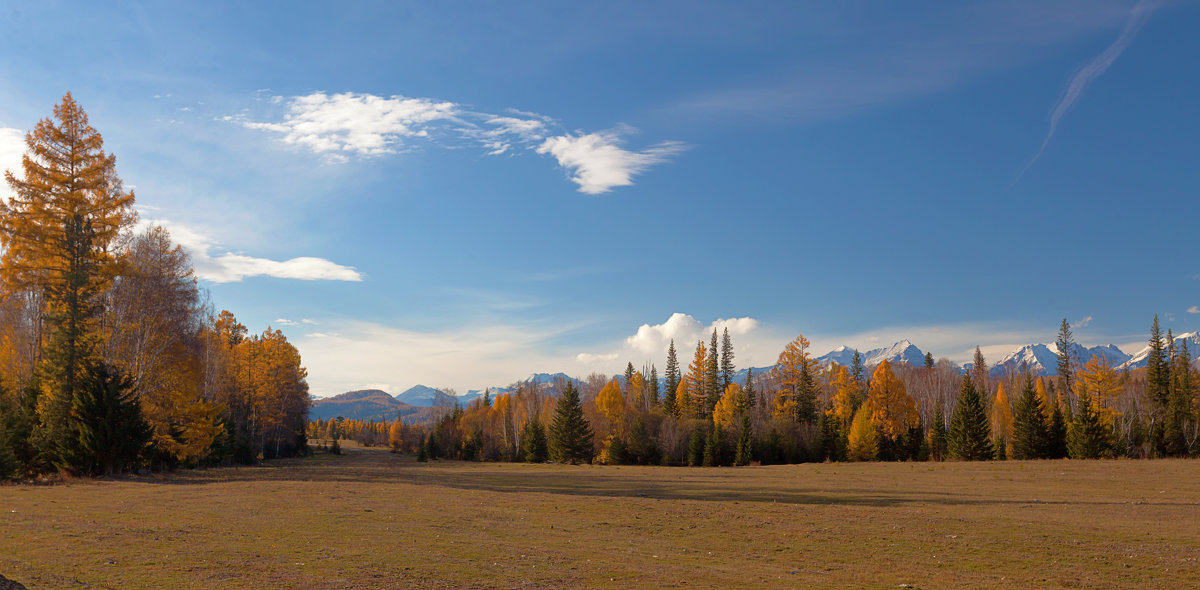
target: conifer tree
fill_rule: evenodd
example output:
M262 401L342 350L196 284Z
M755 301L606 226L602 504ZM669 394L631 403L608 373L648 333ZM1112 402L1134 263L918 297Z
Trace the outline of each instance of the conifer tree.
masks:
M675 393L679 386L681 374L678 362L675 344L673 339L671 339L668 351L667 360L665 369L666 373L665 378L665 396L670 399ZM668 405L673 406L673 400ZM669 407L667 413L672 413Z
M1183 456L1189 454L1187 435L1189 423L1193 421L1192 410L1192 398L1195 394L1192 377L1191 356L1186 339L1181 339L1179 348L1173 351L1170 366L1170 385L1164 437L1165 451L1168 455ZM1170 332L1167 338L1172 338Z
M927 369L932 369L935 365L935 360L931 352L926 352L924 359L924 367Z
M704 466L714 467L725 465L724 434L724 429L718 425L714 427L712 434L706 439L703 461Z
M650 405L653 406L657 405L660 401L660 389L659 380L656 366L652 364L650 370L649 395L650 393Z
M0 411L0 483L4 480L16 477L20 466L12 447L12 436L10 435L9 428L4 418L6 417L4 413Z
M689 466L696 467L704 465L704 456L707 445L707 438L702 430L698 428L693 430L690 436L687 460Z
M1146 393L1148 398L1161 408L1166 408L1169 401L1169 370L1164 348L1163 340L1157 316L1155 314L1151 329L1146 367Z
M1068 449L1070 457L1074 459L1093 459L1109 456L1112 448L1111 432L1101 419L1095 408L1090 395L1085 390L1080 392L1078 406L1068 432Z
M1011 439L1013 420L1012 408L1003 383L998 383L997 391L992 404L990 416L990 423L995 440L1003 442L1003 446L994 443L993 450L997 459L1003 458L1009 454L1008 443Z
M938 405L935 412L934 422L930 431L930 452L933 459L937 461L942 461L947 457L948 453L947 431L941 405Z
M422 437L418 450L416 458L416 461L423 463L428 462L429 457L428 448L427 437Z
M707 363L704 373L705 405L705 415L710 416L724 390L720 373L719 364L718 335L714 327L708 351Z
M992 456L992 445L989 439L990 428L980 395L976 389L970 375L964 374L956 408L951 420L948 435L948 449L951 457L966 460L989 460Z
M110 475L122 473L138 464L150 441L151 429L142 416L139 403L130 397L132 383L130 379L111 370L102 363L96 362L91 365L85 375L83 385L76 392L70 409L67 438L58 442L58 456L61 466L96 475Z
M794 402L795 418L798 423L811 424L816 421L817 415L816 390L810 368L806 362L800 366L800 384L796 391L796 397Z
M830 411L820 413L817 428L820 438L813 458L818 461L841 461L844 457L844 449L840 448L843 437L840 419Z
M1014 414L1012 440L1013 458L1020 460L1045 458L1048 454L1050 434L1045 419L1045 412L1030 375L1026 374L1024 386Z
M988 367L985 359L978 345L974 351L972 373L975 382L975 386L980 396L986 396L988 391Z
M722 334L720 368L722 379L722 390L726 389L733 381L735 372L734 353L729 332L727 327L725 327Z
M1052 411L1048 429L1048 439L1046 452L1047 458L1054 459L1062 459L1068 457L1067 438L1068 427L1067 420L1060 407L1056 404Z
M863 359L861 355L857 349L855 348L850 368L851 375L853 378L859 385L860 390L864 389L864 381L865 369Z
M593 433L590 425L584 415L579 393L572 382L568 381L559 398L549 435L549 455L554 462L576 464L582 462L588 462L592 459L593 445Z
M627 362L627 366L624 373L624 386L626 389L626 393L628 396L628 389L629 385L632 380L635 371L631 361Z
M757 403L757 398L758 396L754 389L753 368L747 368L747 373L745 382L743 386L743 391L746 398L748 407L753 408Z
M1071 391L1074 379L1074 371L1078 361L1073 358L1075 345L1069 323L1063 317L1056 342L1058 353L1057 373L1059 382L1059 390L1063 396L1063 403L1067 403L1065 394Z
M735 464L741 466L749 465L752 455L752 434L750 418L748 414L742 414L740 431L735 456Z
M542 463L546 461L548 457L548 445L545 430L540 421L535 418L531 418L523 427L521 435L522 449L525 461L531 463Z

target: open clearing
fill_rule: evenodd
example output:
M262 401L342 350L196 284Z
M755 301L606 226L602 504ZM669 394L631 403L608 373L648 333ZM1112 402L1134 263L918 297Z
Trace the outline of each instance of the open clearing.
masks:
M1200 461L1158 461L828 464L710 469L433 462L424 464L382 451L349 449L346 455L279 461L260 467L184 471L169 475L49 486L0 486L0 574L33 587L341 587L809 587L813 586L898 587L1195 587L1200 579Z

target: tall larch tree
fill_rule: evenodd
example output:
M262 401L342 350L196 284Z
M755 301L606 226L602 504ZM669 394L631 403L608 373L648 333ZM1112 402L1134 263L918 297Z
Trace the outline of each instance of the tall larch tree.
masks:
M687 386L688 397L687 406L690 410L686 413L680 413L684 417L697 417L706 416L708 391L707 373L709 350L701 339L697 344L692 363L688 366L688 372L683 381Z
M877 426L872 422L869 409L864 406L857 411L851 425L848 435L848 458L853 461L870 461L875 459L878 453L878 441Z
M986 396L989 388L988 371L988 366L981 349L977 346L974 352L972 369L971 373L975 383L975 387L982 396Z
M0 205L0 238L4 251L0 264L0 277L6 292L30 290L42 293L43 324L49 336L41 350L38 366L41 399L38 404L38 446L55 462L65 467L61 445L70 443L84 433L71 431L68 418L73 400L81 393L85 375L98 363L98 320L102 310L101 295L119 270L115 253L120 233L135 222L134 193L125 191L116 172L115 157L104 152L102 137L89 123L87 115L69 93L54 107L52 117L39 121L25 139L27 150L22 159L22 179L6 170L5 178L15 196Z
M989 460L992 456L992 445L990 439L990 428L981 397L970 375L964 373L956 407L951 419L948 435L948 449L951 457L964 460Z
M811 423L816 421L816 393L812 377L812 360L808 351L809 342L801 335L785 346L778 358L776 366L772 368L773 380L777 385L775 404L775 413L781 415L789 415L799 422Z
M890 441L896 441L911 428L916 427L920 420L913 398L907 393L904 383L892 370L890 362L885 359L880 362L873 373L867 398L863 406L869 414L872 421Z
M1003 449L1008 456L1008 448L1012 438L1013 418L1012 407L1003 383L998 383L997 391L992 403L990 415L990 421L993 437L995 441L994 450L997 454Z

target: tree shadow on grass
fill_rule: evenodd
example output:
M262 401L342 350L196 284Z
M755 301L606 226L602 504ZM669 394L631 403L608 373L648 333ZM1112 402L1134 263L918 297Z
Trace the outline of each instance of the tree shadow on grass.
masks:
M1086 500L1039 500L976 495L963 490L906 488L880 481L880 487L857 487L851 483L860 478L853 475L838 476L846 482L826 482L821 486L806 485L803 472L766 472L775 468L695 468L564 466L456 462L417 463L410 458L375 449L348 451L345 455L279 460L252 467L230 467L178 472L134 479L130 481L164 485L196 485L226 483L312 482L317 483L405 484L500 493L565 495L660 500L677 500L883 507L928 504L959 506L1029 506L1048 505L1077 506L1122 505L1129 502ZM1200 503L1153 501L1146 505L1200 508Z

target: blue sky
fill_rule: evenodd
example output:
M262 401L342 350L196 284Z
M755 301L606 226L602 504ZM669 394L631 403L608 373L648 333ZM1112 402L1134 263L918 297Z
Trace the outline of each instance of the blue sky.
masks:
M663 363L666 340L675 336L685 358L703 330L730 325L742 365L769 365L784 342L803 332L818 354L841 344L870 349L905 337L939 356L964 361L977 343L994 360L1021 344L1050 340L1063 316L1074 323L1079 341L1137 349L1155 313L1177 333L1200 328L1200 266L1195 255L1200 124L1200 6L1195 2L1082 1L899 3L250 3L5 3L0 21L0 167L13 168L22 150L20 137L69 90L88 112L137 196L143 222L164 224L189 251L217 307L232 309L250 328L280 327L300 348L318 396L371 385L398 392L416 383L465 389L507 383L533 371L618 372L626 361Z

